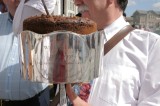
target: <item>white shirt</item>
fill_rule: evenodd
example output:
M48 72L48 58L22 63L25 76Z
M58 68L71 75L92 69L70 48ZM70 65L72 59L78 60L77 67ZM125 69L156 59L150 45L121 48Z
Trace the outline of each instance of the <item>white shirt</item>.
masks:
M19 50L19 42L17 36L14 35L12 29L12 20L9 16L9 13L7 12L0 15L0 99L11 100L22 100L30 98L37 94L48 86L48 84L42 83L30 82L32 81L24 80L22 77L20 67L21 69L21 65L19 61L19 55L20 57Z
M109 52L104 56L103 57L103 65L101 68L101 74L99 78L95 79L93 85L89 99L89 103L93 106L160 106L160 58L159 53L160 55L160 36L156 34L149 32L137 29L135 30L134 30L130 33L121 41ZM128 24L124 19L122 15L121 17L117 19L114 23L104 29L107 41L121 29Z
M30 0L26 2L24 1L26 0L21 0L21 1L18 7L14 16L13 25L13 32L16 34L18 34L22 32L23 28L23 21L28 18L32 16L37 16L35 15L39 16L43 14L46 14L44 7L41 1L42 0ZM53 13L57 0L44 0L45 3L48 11L50 14Z
M40 11L44 14L46 14L44 7L41 1L42 0L29 0L29 1L24 4L24 5L29 6L36 9ZM49 13L51 14L54 10L57 0L44 0L45 3L47 7Z

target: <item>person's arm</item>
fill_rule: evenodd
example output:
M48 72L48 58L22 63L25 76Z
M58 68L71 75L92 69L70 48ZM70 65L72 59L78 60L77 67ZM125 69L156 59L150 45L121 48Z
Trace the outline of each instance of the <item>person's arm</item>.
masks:
M160 54L160 39L156 39L151 36L150 40L152 37L152 42L155 42L148 48L150 48L148 54L149 54L148 58L148 62L146 71L144 77L142 81L142 86L141 86L139 95L138 100L137 106L160 106L160 56L156 54Z
M86 102L81 99L81 98L76 95L72 89L71 84L66 84L66 91L67 95L72 103L73 105L74 106L91 106Z

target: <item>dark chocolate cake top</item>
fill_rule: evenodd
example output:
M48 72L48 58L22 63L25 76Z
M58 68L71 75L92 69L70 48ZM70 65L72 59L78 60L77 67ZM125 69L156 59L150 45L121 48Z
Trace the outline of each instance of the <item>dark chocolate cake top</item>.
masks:
M97 31L97 26L95 22L91 20L86 18L79 17L73 16L75 17L54 16L43 15L39 16L36 16L30 17L25 20L24 19L23 26L23 30L29 30L37 33L44 34L49 33L54 31L63 30L71 31L76 33L83 34L87 34Z

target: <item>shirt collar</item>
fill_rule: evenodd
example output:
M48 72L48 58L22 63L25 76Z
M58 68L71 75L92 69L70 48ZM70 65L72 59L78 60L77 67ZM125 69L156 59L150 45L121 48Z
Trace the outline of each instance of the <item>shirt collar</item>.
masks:
M128 25L129 25L129 23L125 21L124 17L123 16L122 14L121 16L110 25L106 27L105 27L104 31L105 35L105 38L108 40L112 37L125 26Z

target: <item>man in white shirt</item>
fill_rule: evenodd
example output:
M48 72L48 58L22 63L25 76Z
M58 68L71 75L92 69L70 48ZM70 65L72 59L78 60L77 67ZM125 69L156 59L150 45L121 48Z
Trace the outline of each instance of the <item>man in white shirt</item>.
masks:
M21 75L21 65L19 59L20 54L19 51L19 41L16 33L13 33L13 21L17 7L19 6L20 0L3 0L6 6L7 6L8 12L0 14L0 19L0 61L0 99L2 99L2 104L0 104L2 106L49 106L49 89L48 84L28 81L29 80L24 80ZM19 22L19 20L16 21ZM36 11L35 14L36 16Z
M101 68L101 74L98 78L94 79L93 84L89 98L88 102L85 102L78 97L72 90L70 85L67 85L67 94L72 102L74 106L133 106L160 106L160 76L159 78L160 72L160 56L157 54L160 54L160 36L154 33L142 30L136 29L132 31L113 48L105 55L103 57L103 62ZM87 17L95 21L98 26L98 30L104 30L105 36L105 43L118 32L124 27L129 24L123 17L123 12L128 1L129 0L74 0L79 9L83 17Z

